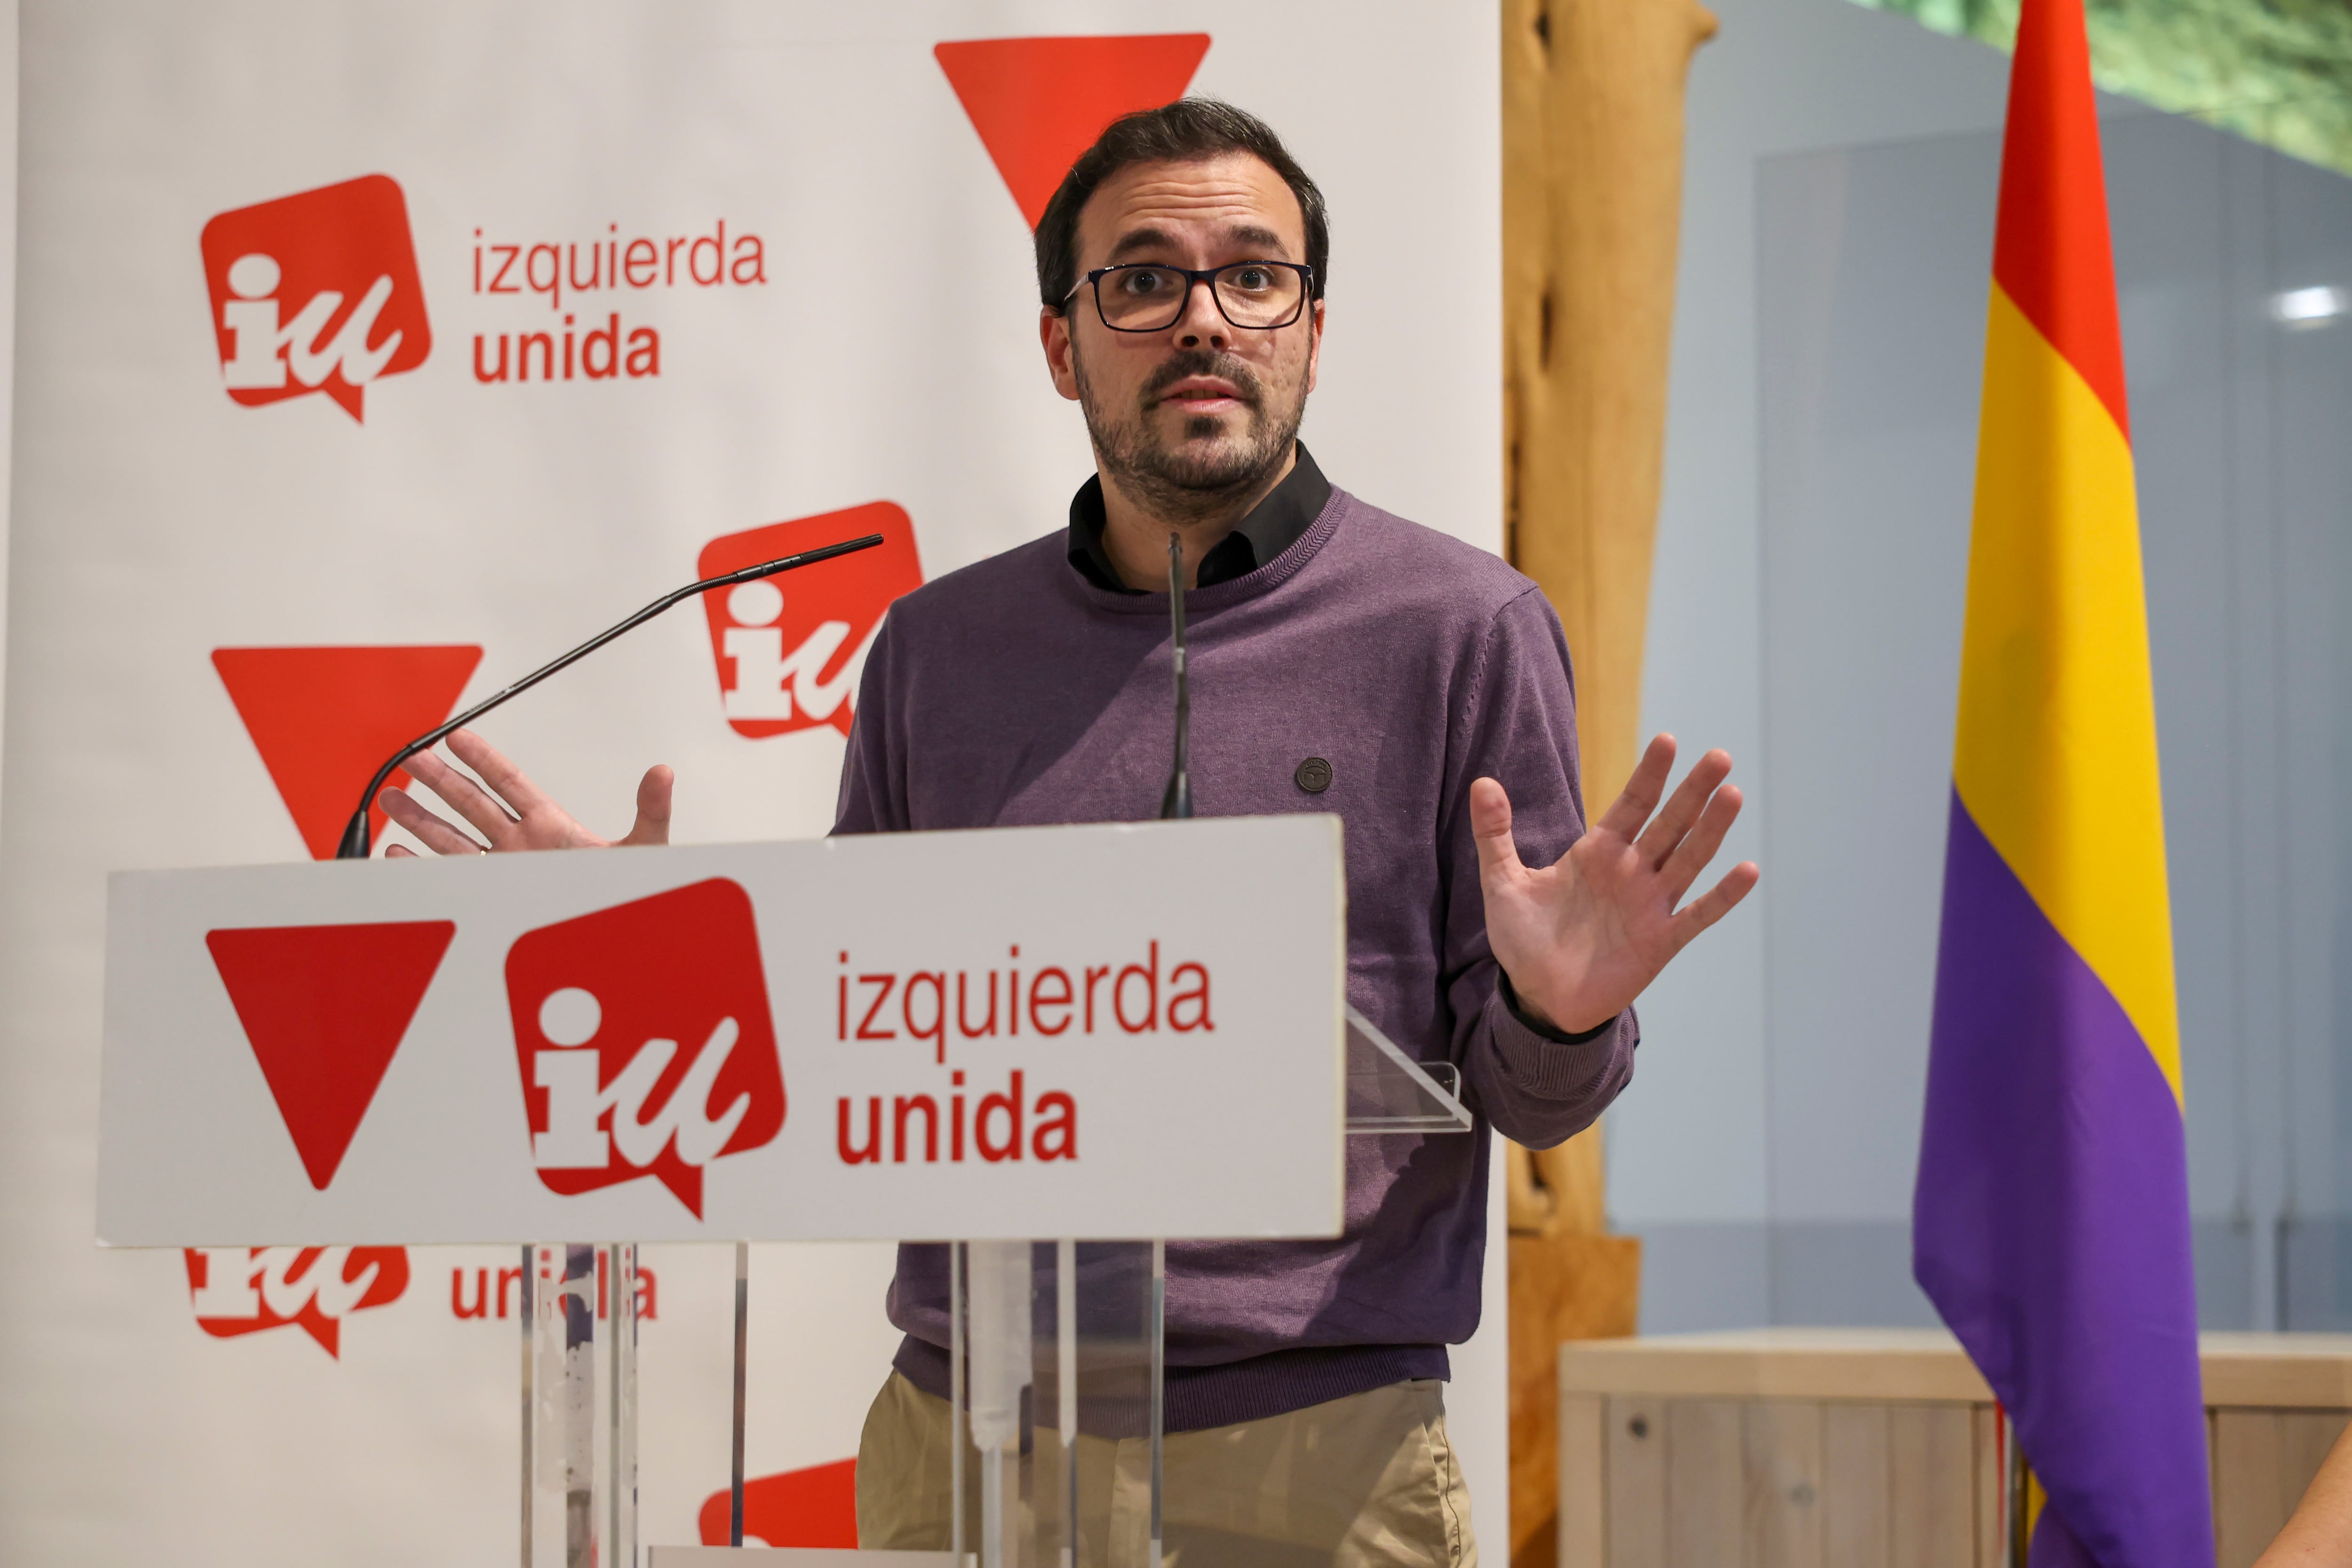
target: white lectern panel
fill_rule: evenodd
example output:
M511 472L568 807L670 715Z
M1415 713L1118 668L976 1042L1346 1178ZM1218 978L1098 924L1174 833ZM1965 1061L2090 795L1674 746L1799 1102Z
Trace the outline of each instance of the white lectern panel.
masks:
M1338 818L1299 816L665 848L117 874L110 893L99 1219L106 1243L136 1246L517 1242L562 1234L648 1240L1336 1235L1342 1218L1344 878Z

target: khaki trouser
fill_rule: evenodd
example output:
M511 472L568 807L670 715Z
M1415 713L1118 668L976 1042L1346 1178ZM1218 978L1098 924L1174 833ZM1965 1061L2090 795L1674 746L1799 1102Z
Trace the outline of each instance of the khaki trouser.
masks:
M1445 1432L1440 1382L1416 1379L1262 1420L1168 1436L1163 1447L1163 1545L1169 1568L1476 1568L1468 1493ZM863 1429L856 1474L859 1543L864 1549L945 1550L950 1547L950 1407L894 1372L876 1398ZM1149 1560L1149 1440L1081 1437L1078 1441L1081 1562L1087 1568L1144 1568ZM968 1522L967 1549L977 1537Z

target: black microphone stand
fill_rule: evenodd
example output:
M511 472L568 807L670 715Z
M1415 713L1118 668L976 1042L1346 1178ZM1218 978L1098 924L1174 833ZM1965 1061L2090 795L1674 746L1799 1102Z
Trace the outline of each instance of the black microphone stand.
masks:
M1161 819L1189 819L1194 816L1189 776L1189 689L1186 664L1183 563L1181 537L1171 532L1169 548L1174 687L1175 690L1173 763L1160 813Z
M538 683L683 600L711 590L762 578L882 544L884 536L874 534L773 560L688 584L667 595L630 616L401 748L379 768L365 788L337 849L337 859L365 859L372 853L370 815L378 793L394 772L413 755L426 749Z

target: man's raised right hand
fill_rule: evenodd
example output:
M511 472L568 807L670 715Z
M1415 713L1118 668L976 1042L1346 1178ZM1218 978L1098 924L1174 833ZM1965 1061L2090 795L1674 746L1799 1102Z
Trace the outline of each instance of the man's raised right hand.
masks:
M471 731L460 729L447 739L448 749L488 786L488 791L429 752L417 753L403 764L415 781L430 789L482 837L479 840L420 805L404 790L385 789L377 799L389 816L435 852L443 855L667 843L675 773L666 763L648 769L638 786L635 822L625 837L610 841L588 831L528 779L511 762ZM396 844L385 849L386 858L411 857L415 852Z

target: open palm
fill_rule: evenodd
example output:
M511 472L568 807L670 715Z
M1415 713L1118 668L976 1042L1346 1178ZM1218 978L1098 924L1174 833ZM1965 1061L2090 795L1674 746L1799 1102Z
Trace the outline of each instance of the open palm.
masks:
M1702 896L1684 905L1683 898L1715 856L1742 805L1739 789L1725 783L1733 763L1719 749L1705 754L1659 810L1677 748L1672 735L1654 737L1616 802L1555 864L1533 868L1521 862L1511 835L1512 811L1503 785L1490 777L1474 781L1470 799L1490 946L1524 1008L1572 1034L1596 1027L1627 1007L1684 946L1737 906L1761 875L1753 861L1738 864Z
M448 737L449 750L482 778L487 790L429 752L418 752L404 764L416 782L432 790L482 837L479 840L425 807L402 790L386 789L377 798L388 816L435 852L442 855L667 843L674 783L672 769L663 764L646 772L637 790L637 816L627 837L611 841L588 831L501 753L471 731L460 729ZM386 848L387 858L409 856L414 852L396 845Z

